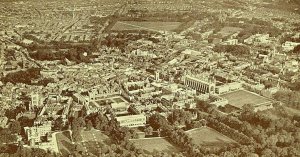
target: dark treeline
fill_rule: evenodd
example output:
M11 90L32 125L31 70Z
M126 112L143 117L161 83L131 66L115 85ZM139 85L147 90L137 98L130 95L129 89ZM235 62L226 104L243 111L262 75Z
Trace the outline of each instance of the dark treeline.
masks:
M37 79L41 76L40 73L40 69L38 68L32 68L25 70L23 72L23 70L7 74L6 76L1 78L1 80L3 83L7 83L10 82L14 84L18 83L31 84L33 83L30 81Z
M216 52L220 52L218 53L224 52L229 53L235 56L244 56L250 54L250 50L249 47L242 45L217 45L212 49Z

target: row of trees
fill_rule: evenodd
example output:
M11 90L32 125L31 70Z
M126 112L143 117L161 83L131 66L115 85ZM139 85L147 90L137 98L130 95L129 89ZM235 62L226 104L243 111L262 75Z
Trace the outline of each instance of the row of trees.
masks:
M208 126L216 130L229 137L233 139L239 143L244 145L248 145L254 143L255 143L255 141L244 134L240 131L229 126L221 122L218 118L214 118L206 114L201 112L202 111L198 111L198 118L202 119L206 119L207 121L207 126Z
M162 133L161 134L162 136L166 136L171 142L183 148L188 155L189 156L194 157L198 156L202 156L205 154L201 153L204 151L203 148L202 148L198 146L193 143L191 138L181 129L179 129L172 125L170 125L166 118L161 115L157 113L149 117L149 123L151 127L155 130L157 130Z

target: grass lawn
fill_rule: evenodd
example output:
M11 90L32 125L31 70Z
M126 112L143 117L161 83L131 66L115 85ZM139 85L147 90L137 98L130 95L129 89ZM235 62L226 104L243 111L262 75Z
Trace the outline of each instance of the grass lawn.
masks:
M292 116L296 115L294 116L300 116L300 110L299 110L285 106L285 108L289 114L294 115Z
M231 145L236 144L236 142L228 137L220 133L213 129L206 127L201 127L203 128L199 128L191 130L186 132L193 140L193 141L196 145L210 147L218 147L218 148L222 147L226 145Z
M274 120L281 118L283 118L282 114L279 113L281 112L275 109L277 108L273 108L269 109L261 112L266 115L270 118ZM294 116L300 116L300 110L295 109L285 106L282 107L286 110L286 111L288 115L289 118L292 118ZM283 117L286 118L288 117Z
M81 133L82 138L81 145L84 152L87 152L91 154L89 155L93 155L98 156L99 154L99 148L101 148L106 145L110 145L111 143L110 138L101 132L102 131L94 130L86 131L82 130Z
M61 133L57 133L56 135L58 147L59 150L62 154L62 156L66 156L72 152L73 152L75 147L74 146L72 143L71 138L70 132L69 131L65 131Z
M156 137L158 138L151 138L137 139L131 140L137 147L142 149L149 153L149 154L155 152L155 151L164 152L171 154L171 153L176 152L174 153L181 151L176 147L174 146L166 140L167 139Z
M144 30L161 31L171 31L177 28L178 28L181 23L179 22L156 22L138 21L118 21L112 28L111 30L119 31L126 30Z
M261 104L265 104L270 102L270 100L266 98L255 93L250 92L245 90L238 90L233 92L232 92L221 95L221 97L226 98L229 102L229 104L233 106L238 108L242 108L243 105L248 104L254 104L254 106L259 106Z
M225 27L221 29L219 33L225 36L239 32L244 29L236 27Z

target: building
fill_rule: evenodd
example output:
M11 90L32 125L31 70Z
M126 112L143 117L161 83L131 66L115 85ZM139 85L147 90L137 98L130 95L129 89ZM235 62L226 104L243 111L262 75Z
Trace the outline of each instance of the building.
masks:
M121 103L114 102L116 103L111 103L110 105L112 109L114 112L114 113L119 114L123 114L128 112L129 104L125 102L119 102Z
M35 146L37 143L41 143L43 137L47 137L47 136L51 131L51 121L47 121L42 124L36 125L32 127L24 127L25 132L28 140L29 141L31 146Z
M269 34L257 34L255 35L254 35L244 40L244 43L249 44L259 45L266 44L270 44L271 42L271 40Z
M120 124L121 127L136 127L145 126L146 124L146 116L144 115L128 115L130 116L126 116L116 117L116 119Z
M212 76L196 76L186 75L184 79L184 85L188 86L189 87L196 90L197 92L204 93L215 93L216 83L216 79Z
M31 93L31 101L29 109L31 112L34 108L35 107L42 105L41 104L41 99L39 94L37 93Z
M288 41L286 41L286 42L282 44L283 51L287 52L290 51L294 50L295 47L299 45L300 45L300 43Z
M221 43L224 45L237 45L238 43L238 39L230 39Z
M24 44L27 46L33 44L33 41L28 39L23 39L22 42Z
M218 94L222 94L230 91L237 90L242 88L242 84L238 82L233 82L225 84L218 86L216 86L215 93Z

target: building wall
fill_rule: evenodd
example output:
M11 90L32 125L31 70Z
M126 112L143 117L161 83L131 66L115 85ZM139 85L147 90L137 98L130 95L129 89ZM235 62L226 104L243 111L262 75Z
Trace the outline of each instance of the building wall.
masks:
M216 89L216 93L219 94L225 93L230 91L237 90L242 88L242 84L238 82L231 82L233 83L229 83L221 86L217 86Z
M212 93L210 92L214 93L215 91L215 82L210 82L199 80L199 79L188 76L186 76L184 82L185 85L202 93Z
M142 115L129 115L131 116L126 116L118 117L116 118L118 122L119 122L121 127L134 127L145 126L146 122L146 116Z

